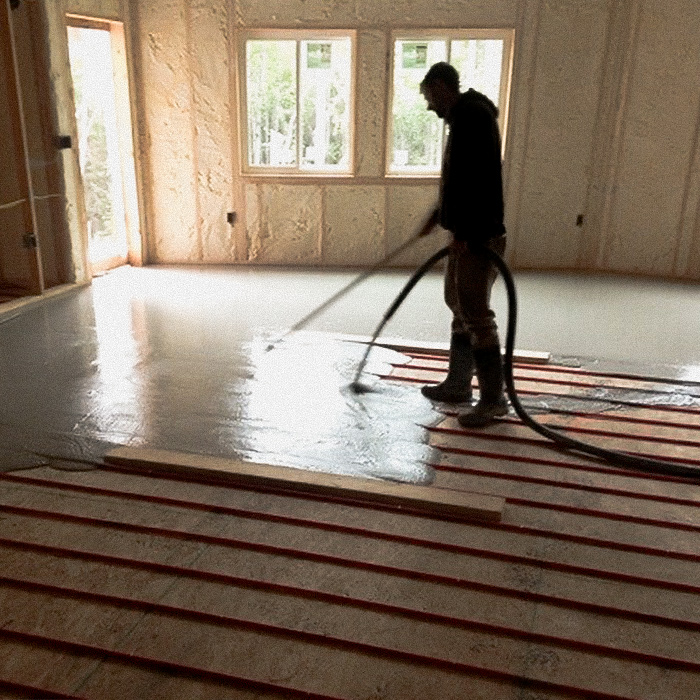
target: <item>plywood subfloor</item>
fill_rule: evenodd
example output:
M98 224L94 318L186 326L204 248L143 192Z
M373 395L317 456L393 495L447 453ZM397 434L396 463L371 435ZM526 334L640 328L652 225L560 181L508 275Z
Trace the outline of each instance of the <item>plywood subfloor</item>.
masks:
M422 433L432 446L433 488L493 494L507 499L501 523L459 522L404 513L391 506L340 503L332 498L202 482L176 475L125 472L105 464L95 469L76 463L74 471L41 467L0 474L0 544L1 578L0 689L6 697L159 698L356 698L398 700L597 698L660 700L700 698L700 485L687 480L630 472L559 451L510 416L481 431L465 431L447 409ZM525 399L559 406L543 418L598 443L700 465L700 411L687 387L643 378L548 367L517 366L516 377ZM380 383L416 387L444 376L446 358L421 351L390 370Z

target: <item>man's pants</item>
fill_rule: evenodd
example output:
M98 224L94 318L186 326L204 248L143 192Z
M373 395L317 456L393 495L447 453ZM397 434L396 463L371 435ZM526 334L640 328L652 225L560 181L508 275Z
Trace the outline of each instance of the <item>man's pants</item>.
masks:
M500 342L494 313L490 307L491 290L498 273L495 267L483 254L473 253L465 242L453 240L450 245L444 286L445 302L453 313L452 334L468 334L474 349L499 347ZM489 240L486 244L490 249L502 256L505 250L506 236L502 235Z

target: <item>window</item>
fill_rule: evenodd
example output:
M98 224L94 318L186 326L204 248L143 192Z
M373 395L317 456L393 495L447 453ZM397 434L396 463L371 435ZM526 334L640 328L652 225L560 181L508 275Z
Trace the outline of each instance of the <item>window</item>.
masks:
M434 113L427 111L425 99L420 93L420 83L431 65L441 60L453 64L460 74L462 91L472 87L488 96L499 108L499 124L504 143L512 54L513 34L511 30L467 30L417 35L395 35L393 47L392 97L387 159L387 172L392 175L435 175L440 171L446 125Z
M242 73L244 84L243 90L244 160L247 172L292 173L350 173L352 168L353 61L354 37L351 33L287 32L246 33L242 44L244 69Z

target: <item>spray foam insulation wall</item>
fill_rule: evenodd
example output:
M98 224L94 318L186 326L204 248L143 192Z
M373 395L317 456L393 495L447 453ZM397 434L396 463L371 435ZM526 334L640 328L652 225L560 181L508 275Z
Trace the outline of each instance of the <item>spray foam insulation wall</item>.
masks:
M387 68L393 28L514 27L516 39L505 162L509 261L517 267L583 269L694 278L700 271L700 86L696 78L700 69L700 7L692 0L614 2L610 0L501 0L494 2L301 2L146 0L132 6L133 58L138 65L140 124L143 146L139 158L145 177L150 259L155 262L239 262L285 264L370 264L407 237L436 197L436 183L385 178L383 169L389 77ZM262 180L240 174L237 56L241 28L346 28L357 31L355 142L355 177L341 182ZM74 4L114 14L115 2L74 0ZM402 258L400 264L415 265L433 250L427 245ZM224 215L231 209L239 214L232 228ZM290 221L279 224L282 211L288 211Z

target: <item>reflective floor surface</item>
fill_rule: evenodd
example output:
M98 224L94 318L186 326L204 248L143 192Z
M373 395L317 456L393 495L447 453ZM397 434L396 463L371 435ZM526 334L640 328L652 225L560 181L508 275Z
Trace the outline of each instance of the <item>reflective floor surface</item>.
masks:
M370 335L408 276L398 271L371 278L314 321L267 352L269 342L354 278L350 272L322 273L317 271L165 268L121 269L94 281L92 286L29 308L16 316L0 317L0 357L2 361L0 424L0 461L6 470L48 462L87 465L112 445L139 445L191 452L241 457L245 460L422 483L433 478L424 464L429 454L423 427L439 416L414 387L383 382L366 394L357 395L348 388L365 348L362 344L337 339L334 334ZM697 291L693 286L573 276L521 274L516 278L521 296L518 347L615 365L643 363L689 379L697 378L696 366L700 364L700 334ZM444 343L450 318L441 298L441 276L435 273L424 280L384 330L386 336ZM376 347L367 366L367 380L401 356L394 351ZM493 303L504 326L504 291L497 285Z

